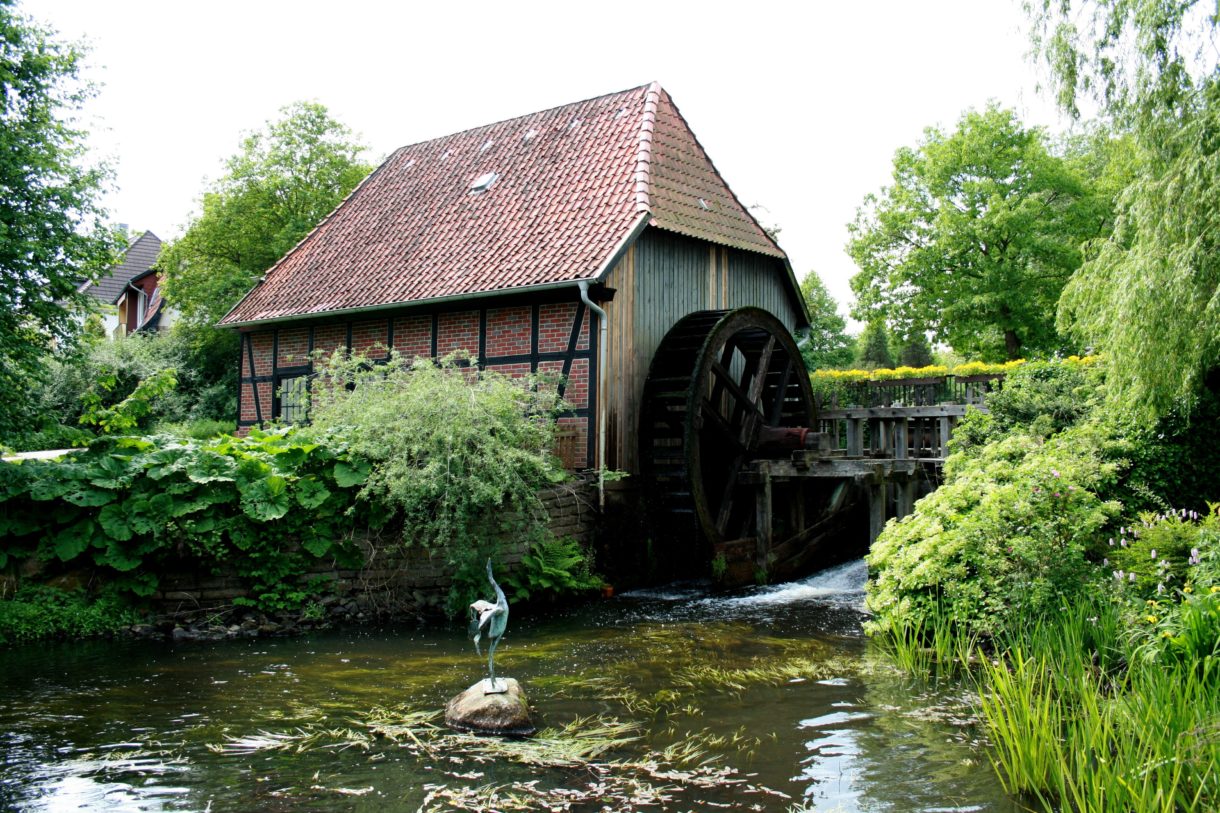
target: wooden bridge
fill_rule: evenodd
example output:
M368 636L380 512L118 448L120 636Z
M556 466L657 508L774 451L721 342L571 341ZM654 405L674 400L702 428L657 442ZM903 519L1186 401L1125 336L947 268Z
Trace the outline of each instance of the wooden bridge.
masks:
M781 483L801 489L801 481L813 480L851 482L867 494L870 545L890 516L901 518L910 513L917 498L938 485L952 432L969 408L985 410L984 396L1003 379L1000 375L862 382L852 387L852 399L858 403L818 410L819 430L812 447L793 451L789 459L762 459L752 461L740 475L740 482L756 487L756 546L782 559L789 548L805 545L821 530L818 522L808 525L796 517L793 524L804 529L799 535L783 540L779 549L774 538L775 486ZM833 497L826 513L832 517L839 507Z
M938 485L954 427L971 407L979 408L1002 376L957 376L860 382L835 387L832 397L817 399L795 342L774 316L755 308L691 313L670 329L651 363L641 404L640 451L653 532L664 537L675 558L690 563L712 557L712 570L727 584L790 577L864 551L889 518L907 516L918 498Z

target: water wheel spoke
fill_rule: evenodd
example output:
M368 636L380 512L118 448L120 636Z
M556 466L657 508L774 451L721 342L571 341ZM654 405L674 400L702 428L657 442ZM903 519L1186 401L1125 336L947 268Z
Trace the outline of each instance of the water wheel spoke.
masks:
M729 470L716 519L716 528L719 534L723 537L728 535L728 525L731 519L733 506L733 500L737 485L737 478L746 459L745 454L736 456Z
M770 426L778 426L781 421L789 387L794 369L794 364L792 358L787 358L779 385L776 391L769 423Z
M748 392L749 399L761 413L762 409L759 403L777 341L775 335L769 335L757 362Z
M711 426L720 432L724 440L732 443L743 451L747 448L740 438L740 430L736 428L708 401L703 400L701 414L704 421L703 427Z
M739 383L734 380L729 370L717 362L712 362L711 371L718 378L717 385L722 385L724 390L733 397L736 403L736 409L755 412L761 415L762 411L756 399L752 399L747 391L743 389ZM740 422L739 417L734 423Z

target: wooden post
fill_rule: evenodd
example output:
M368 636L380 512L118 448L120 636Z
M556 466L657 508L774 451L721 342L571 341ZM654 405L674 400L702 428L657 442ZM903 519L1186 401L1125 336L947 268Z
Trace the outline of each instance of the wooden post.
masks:
M951 428L950 420L947 416L938 418L939 430L938 444L939 450L939 456L942 458L948 458L948 445Z
M875 542L885 524L886 516L886 505L887 491L886 484L884 480L870 482L868 495L869 505L869 540L870 546Z
M912 513L913 509L918 481L915 476L904 477L897 485L898 489L896 496L896 516L900 519L905 517Z
M900 460L908 458L908 443L909 429L908 419L902 418L898 418L893 421L892 429L893 449L893 457Z
M864 426L862 418L850 417L846 419L847 431L847 455L850 457L859 457L863 455L863 430Z
M756 499L756 527L757 531L755 560L757 567L765 573L768 568L768 560L773 545L772 514L772 484L770 467L764 461L761 465L762 482L757 486Z
M878 455L884 451L884 441L882 435L883 428L880 420L876 418L869 418L868 422L870 438L870 450L874 456Z

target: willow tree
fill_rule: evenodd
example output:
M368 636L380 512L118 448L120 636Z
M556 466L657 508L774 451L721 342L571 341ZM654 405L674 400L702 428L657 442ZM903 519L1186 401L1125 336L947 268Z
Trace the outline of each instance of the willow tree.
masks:
M1010 359L1062 349L1054 312L1063 287L1082 262L1081 243L1110 231L1113 201L1098 192L1088 170L1091 164L1069 150L1055 153L1042 129L1023 126L1014 112L991 105L983 111L966 111L952 133L929 127L918 146L900 148L894 157L893 184L867 197L850 229L848 250L860 269L851 284L857 296L856 318L866 321L880 315L906 335L924 328L962 354L989 360Z
M1122 195L1114 235L1100 244L1063 292L1058 324L1083 340L1095 343L1110 359L1110 395L1129 408L1149 414L1162 413L1195 394L1209 373L1220 365L1220 115L1220 67L1216 42L1220 18L1215 1L1103 0L1076 3L1065 0L1045 0L1034 9L1034 44L1052 71L1061 107L1077 116L1081 99L1090 99L1118 127L1131 133L1139 150L1135 178Z

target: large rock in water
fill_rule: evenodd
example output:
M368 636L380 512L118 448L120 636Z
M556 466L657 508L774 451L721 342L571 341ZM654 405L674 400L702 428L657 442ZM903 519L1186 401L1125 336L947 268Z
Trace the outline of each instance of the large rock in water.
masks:
M487 694L488 680L481 680L450 700L445 709L445 722L452 728L462 731L480 734L515 736L530 736L537 731L530 718L528 703L517 680L512 678L496 678L496 688L504 690Z

